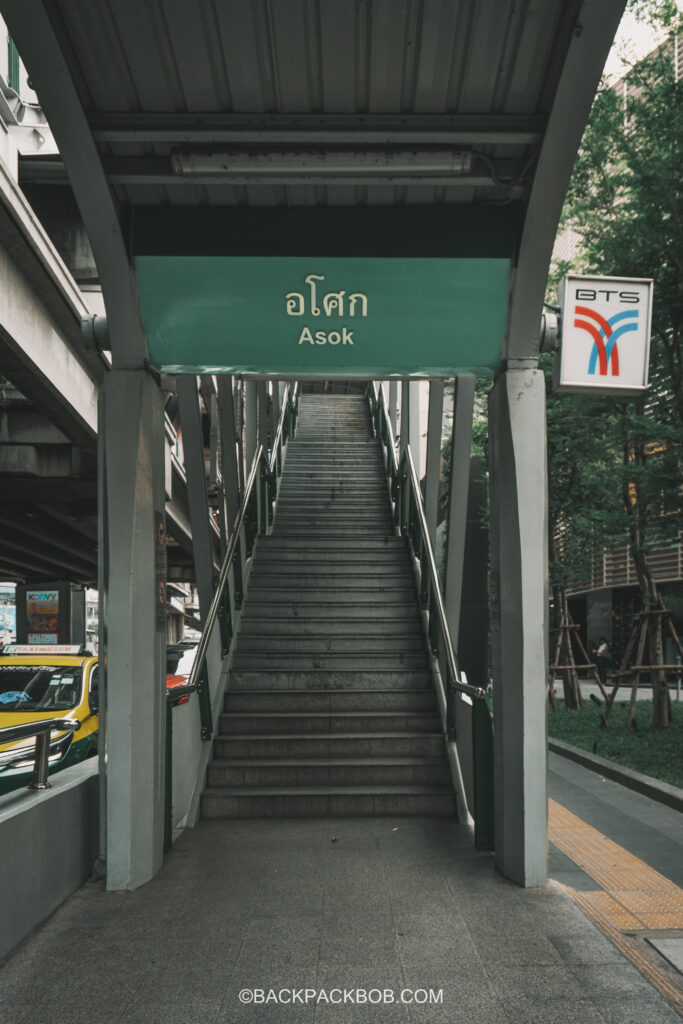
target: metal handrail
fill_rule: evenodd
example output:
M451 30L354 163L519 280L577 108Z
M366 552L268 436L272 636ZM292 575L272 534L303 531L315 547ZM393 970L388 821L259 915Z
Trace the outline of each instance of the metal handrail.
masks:
M81 722L76 719L67 719L63 720L49 720L41 722L27 723L0 729L0 744L11 742L33 736L36 738L33 780L28 788L43 790L51 787L47 781L50 738L52 731L73 733L81 728Z
M200 639L192 668L186 686L175 688L173 697L196 691L198 687L198 680L204 664L210 638L216 623L220 606L228 583L229 573L240 533L258 474L264 446L259 445L254 455L243 499L226 552L219 576L218 582Z
M379 386L372 381L371 386L372 391L371 395L373 408L373 411L381 409L384 419L384 424L387 437L387 444L388 456L391 461L391 467L396 475L399 469L396 451L396 441L389 411L386 407L384 392L380 382Z
M415 504L418 516L423 545L426 556L435 603L446 654L451 682L454 689L475 699L484 699L487 692L483 689L463 682L461 677L448 627L444 602L424 510L421 492L410 445L406 445L404 457L408 464L412 489L416 499Z
M275 470L277 459L277 455L281 442L286 420L288 406L290 401L290 387L288 383L285 387L281 404L278 424L269 459L268 470L271 475ZM298 380L293 386L291 399L293 404L296 404L299 387Z
M481 700L487 696L485 690L462 681L449 631L441 587L423 505L422 495L410 446L406 445L401 462L405 459L409 468L408 476L415 501L421 537L422 549L426 557L430 586L440 633L443 638L448 669L450 686L457 692L463 693L474 699ZM389 412L386 407L385 397L383 388L372 381L371 388L371 397L375 413L379 415L379 426L377 431L388 450L390 463L387 468L393 479L399 478L400 468L395 449L395 441ZM402 496L397 496L397 502L402 501ZM430 622L430 633L434 625ZM430 616L435 613L430 610ZM381 436L383 431L385 438Z
M291 389L288 383L284 390L278 424L269 456L261 443L255 451L239 511L233 527L212 600L198 645L194 661L186 684L167 691L167 701L174 707L182 697L199 691L201 701L202 739L211 740L212 728L212 718L206 669L206 662L209 643L214 629L229 596L228 590L229 576L236 554L241 558L239 550L241 534L258 480L263 484L263 515L262 532L266 532L270 516L269 505L270 501L267 480L276 485L277 469L289 414L296 416L299 386L297 381Z
M446 735L446 750L461 821L470 821L461 766L456 744L456 693L463 695L472 702L471 729L472 782L474 802L474 825L475 845L481 849L493 849L495 845L493 743L492 723L484 689L463 682L448 628L444 602L424 510L421 490L410 446L406 444L399 464L396 456L393 432L383 389L370 382L369 393L373 411L376 434L388 449L386 469L390 482L398 533L407 535L414 555L420 563L420 601L428 616L429 642L435 662L441 653L445 658L445 681L439 665L434 674L438 687L437 693Z

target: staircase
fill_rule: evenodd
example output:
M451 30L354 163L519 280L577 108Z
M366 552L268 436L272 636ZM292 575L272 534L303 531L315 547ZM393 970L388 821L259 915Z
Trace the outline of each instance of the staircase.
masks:
M205 818L400 815L453 815L455 807L406 540L395 537L379 441L373 438L367 400L359 396L303 395L295 437L288 446L271 535L259 537L253 558L225 702L201 808Z

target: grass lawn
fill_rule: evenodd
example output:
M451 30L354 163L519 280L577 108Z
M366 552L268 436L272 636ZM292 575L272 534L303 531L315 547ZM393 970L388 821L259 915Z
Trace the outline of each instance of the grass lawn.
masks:
M609 729L600 729L600 714L603 709L587 699L581 711L566 711L562 700L557 700L557 712L548 709L548 732L551 737L568 743L675 786L683 788L683 702L673 702L673 722L667 730L652 730L652 704L651 700L636 701L636 718L638 730L629 731L626 726L628 702L615 702L608 718Z

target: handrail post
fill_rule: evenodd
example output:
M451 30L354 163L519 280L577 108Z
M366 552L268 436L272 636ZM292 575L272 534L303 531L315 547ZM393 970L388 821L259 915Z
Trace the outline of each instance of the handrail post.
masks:
M450 741L456 741L456 715L455 708L456 692L454 688L450 670L447 669L446 678L447 678L446 695L446 718L447 736Z
M236 609L241 609L244 596L242 566L242 544L241 535L236 538L232 564L234 584L234 604Z
M173 726L172 703L167 699L166 706L165 774L164 830L164 854L172 848L173 816L172 800L173 796L173 747L172 732Z
M209 686L208 669L205 659L199 671L197 690L200 710L201 736L203 740L211 740L213 735L213 724L212 717L211 698Z
M473 702L472 715L472 727L475 836L475 844L478 849L491 850L495 849L494 812L494 770L493 733L491 716L485 700L477 700Z
M221 641L221 656L225 657L229 651L231 641L233 634L230 601L229 584L225 589L225 593L218 610L218 618Z
M35 757L32 783L29 787L38 790L42 790L50 788L50 784L47 780L48 770L48 761L51 730L47 729L36 734L35 743Z

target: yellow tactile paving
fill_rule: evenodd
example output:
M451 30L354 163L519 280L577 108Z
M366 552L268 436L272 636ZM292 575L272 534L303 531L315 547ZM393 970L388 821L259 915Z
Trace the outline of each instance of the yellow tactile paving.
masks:
M549 800L549 839L602 887L624 910L634 923L616 925L626 930L683 928L683 891L668 879L553 800ZM616 924L617 911L602 893L596 901L596 907L603 907L610 920Z
M670 1002L678 1012L683 1014L683 990L678 986L637 948L635 944L596 909L591 898L597 894L573 890L558 883L596 925L631 961Z
M660 968L643 954L626 932L677 929L683 929L683 891L668 879L553 800L549 800L548 832L550 840L603 888L598 891L580 891L562 886L595 924L603 931L678 1010L683 1014L683 989L675 984Z

